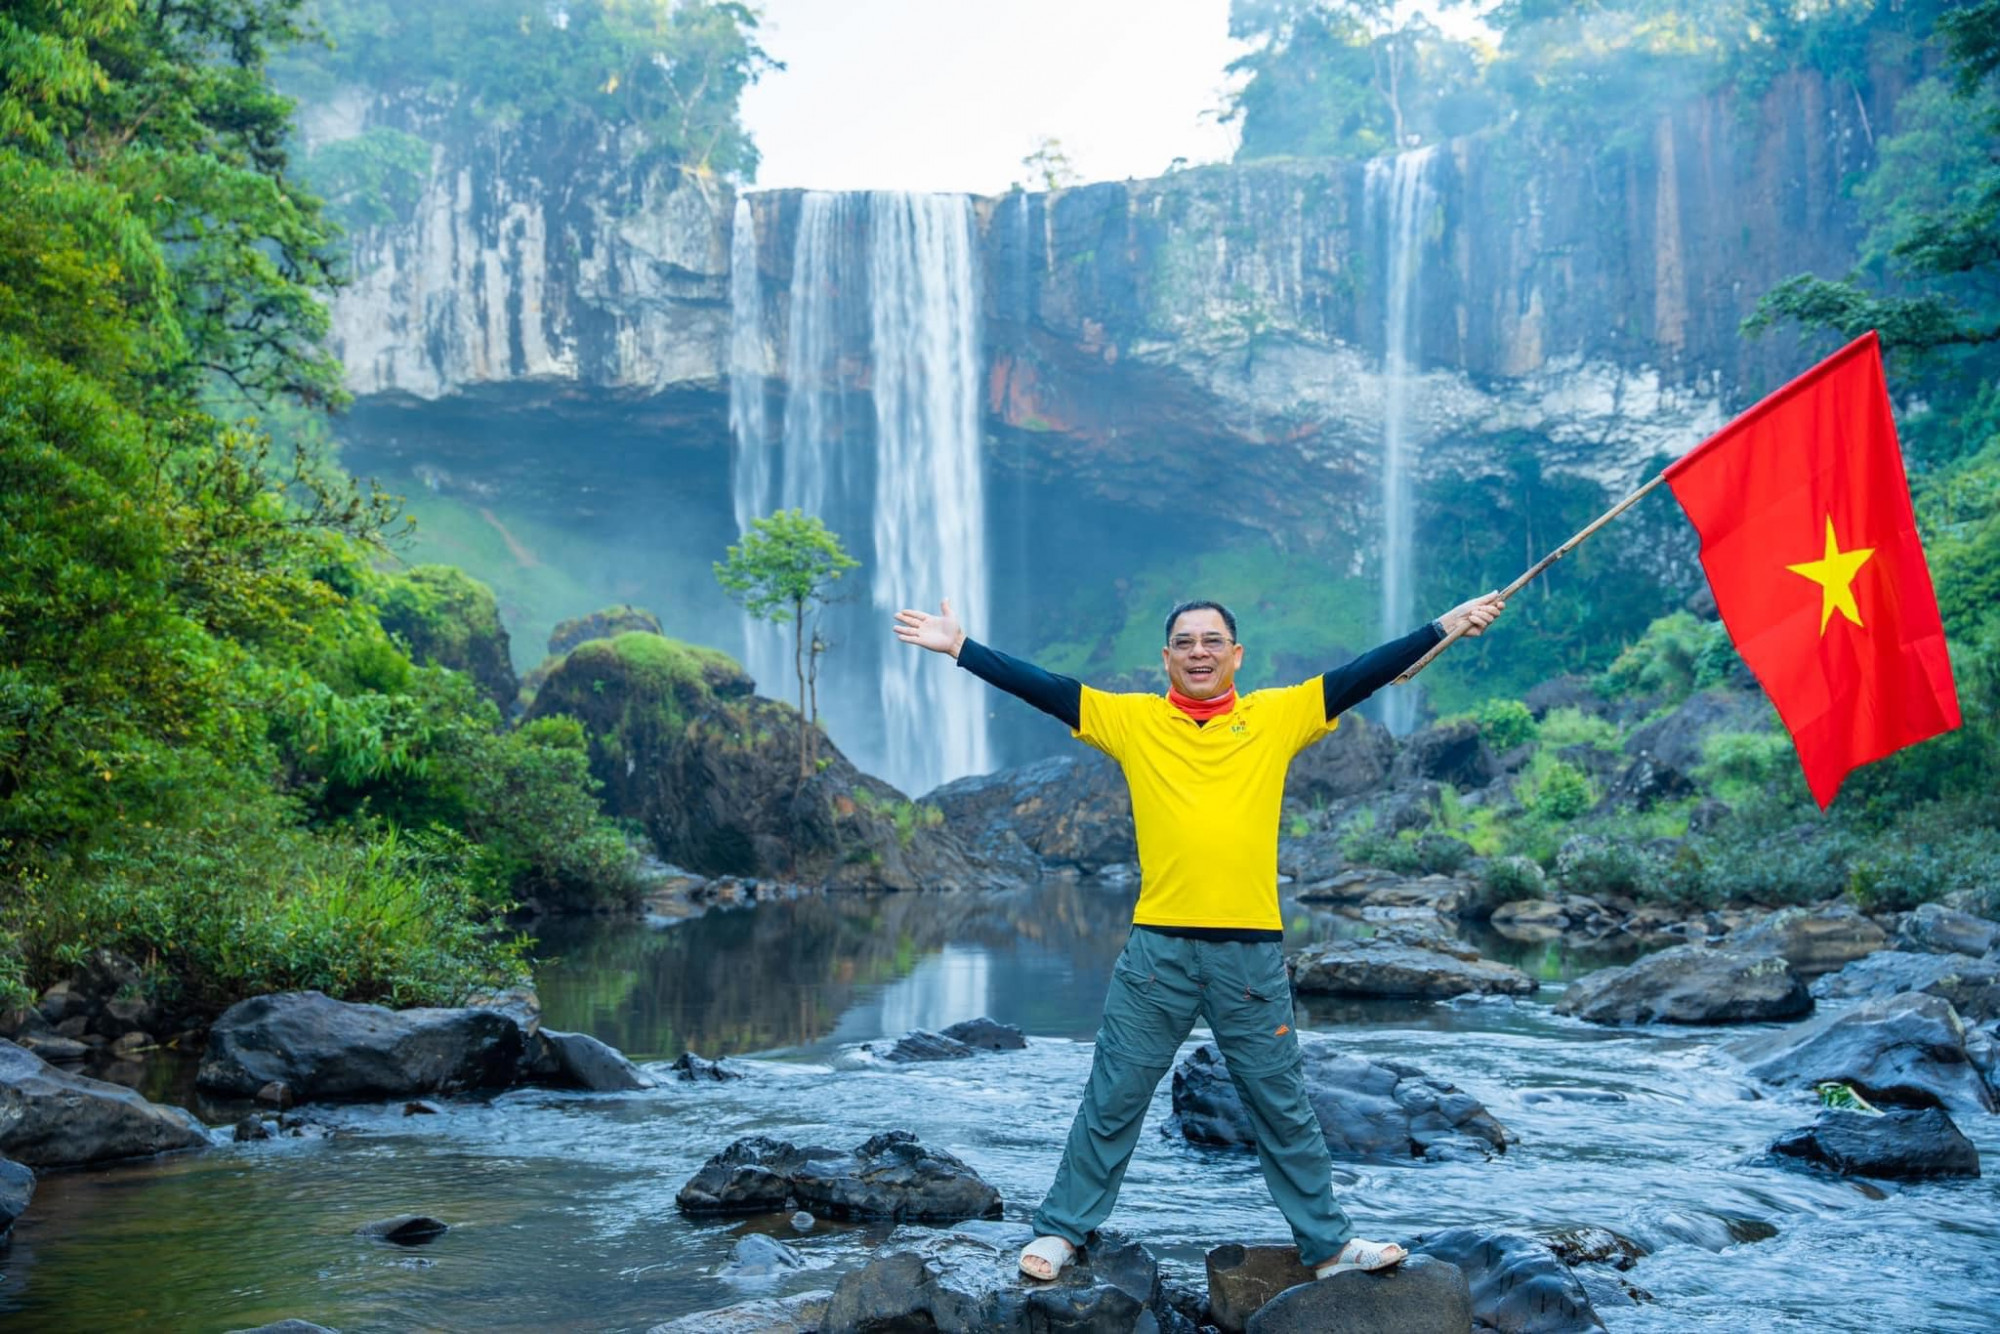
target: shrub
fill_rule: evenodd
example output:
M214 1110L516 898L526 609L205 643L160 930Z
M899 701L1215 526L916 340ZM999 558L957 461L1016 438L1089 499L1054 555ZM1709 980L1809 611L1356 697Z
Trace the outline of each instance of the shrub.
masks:
M1677 612L1651 622L1640 639L1623 650L1601 677L1600 685L1609 696L1660 695L1663 703L1679 702L1695 688L1698 658L1706 644L1707 629L1688 612Z
M1482 870L1483 902L1487 915L1500 904L1519 900L1544 897L1547 887L1545 874L1536 862L1526 856L1512 855L1490 859Z
M1576 766L1562 760L1547 760L1530 773L1530 790L1523 804L1535 814L1550 820L1570 820L1582 815L1595 804L1597 797L1590 779Z
M1619 730L1609 720L1586 714L1572 706L1549 710L1539 727L1539 737L1545 749L1557 751L1579 744L1588 745L1605 752L1616 752L1620 745Z
M1646 890L1652 881L1650 858L1627 841L1596 835L1574 837L1564 844L1556 859L1556 874L1565 889L1578 894L1635 896Z
M1536 740L1539 729L1524 702L1512 699L1489 699L1474 710L1472 715L1489 747L1499 753Z

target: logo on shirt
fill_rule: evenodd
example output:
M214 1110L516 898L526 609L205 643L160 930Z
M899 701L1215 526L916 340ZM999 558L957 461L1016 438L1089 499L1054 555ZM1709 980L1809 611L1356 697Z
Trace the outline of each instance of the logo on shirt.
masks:
M1240 735L1247 734L1248 729L1247 722L1241 719L1237 719L1230 726L1228 730L1231 734Z

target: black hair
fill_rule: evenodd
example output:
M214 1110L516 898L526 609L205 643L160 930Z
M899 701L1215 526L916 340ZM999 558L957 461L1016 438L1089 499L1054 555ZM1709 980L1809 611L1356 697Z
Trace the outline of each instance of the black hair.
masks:
M1234 616L1226 607L1217 602L1206 600L1195 600L1180 603L1167 615L1163 639L1171 639L1178 619L1187 612L1198 610L1212 610L1218 612L1224 620L1232 640L1236 638L1237 628Z

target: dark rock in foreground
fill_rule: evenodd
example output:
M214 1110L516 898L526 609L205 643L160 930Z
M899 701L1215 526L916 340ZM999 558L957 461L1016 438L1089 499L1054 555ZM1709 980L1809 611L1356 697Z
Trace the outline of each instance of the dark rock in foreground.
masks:
M1770 954L1783 957L1800 977L1812 977L1839 969L1886 947L1887 933L1848 904L1837 904L1815 909L1795 907L1781 909L1760 921L1736 930L1720 943L1720 949L1740 954Z
M864 1044L864 1050L885 1061L898 1064L971 1058L975 1053L969 1045L927 1030L913 1030L891 1044Z
M0 1158L0 1238L4 1238L16 1220L25 1212L35 1192L36 1179L32 1169L5 1158Z
M848 1153L824 1147L801 1147L763 1136L740 1139L707 1161L677 1194L677 1206L690 1216L772 1212L799 1206L822 1218L943 1222L999 1216L1000 1194L953 1154L926 1148L909 1132L894 1131L874 1136Z
M1250 1318L1246 1327L1248 1334L1401 1334L1462 1334L1472 1328L1474 1307L1465 1276L1452 1264L1426 1255L1414 1255L1393 1269L1376 1273L1352 1271L1287 1289Z
M769 1278L785 1272L801 1269L806 1264L796 1251L773 1238L760 1233L748 1233L736 1243L731 1262L720 1271L719 1277L738 1280Z
M1213 1248L1206 1255L1208 1321L1226 1334L1240 1334L1252 1316L1280 1293L1299 1284L1315 1281L1313 1270L1302 1263L1296 1247L1275 1245L1243 1245L1231 1243Z
M1651 1023L1710 1024L1760 1022L1798 1018L1812 1011L1812 998L1781 955L1743 955L1687 944L1651 954L1626 967L1601 970L1574 981L1554 1007L1557 1012L1600 1024L1625 1025Z
M1430 1256L1458 1267L1469 1286L1473 1314L1484 1325L1500 1330L1539 1334L1578 1334L1603 1328L1584 1285L1544 1239L1525 1232L1466 1227L1419 1236L1411 1248L1413 1255Z
M182 1109L152 1103L130 1088L61 1071L12 1042L0 1039L0 1153L31 1168L66 1167L206 1146L211 1142L203 1124Z
M1789 1132L1769 1146L1775 1156L1799 1159L1844 1175L1896 1180L1913 1180L1941 1177L1976 1177L1980 1175L1979 1153L1945 1112L1937 1108L1892 1109L1879 1116L1839 1108L1825 1112L1810 1126Z
M1731 1048L1746 1062L1750 1075L1768 1082L1804 1091L1826 1080L1850 1084L1877 1105L1940 1106L1957 1114L1981 1114L1995 1111L1995 1096L1968 1051L1966 1027L1949 1004L1934 995L1907 993L1861 1003L1850 1011L1786 1032L1740 1041Z
M714 1311L697 1313L652 1326L646 1334L816 1334L822 1328L824 1313L833 1293L822 1289L787 1296L740 1303Z
M1409 999L1446 999L1462 995L1529 995L1540 985L1517 968L1482 959L1467 960L1450 954L1376 939L1337 941L1303 951L1291 960L1294 990L1301 995L1349 996Z
M449 1225L437 1219L422 1215L400 1215L367 1223L356 1229L357 1235L405 1246L412 1246L428 1244L449 1230Z
M1509 1134L1474 1097L1399 1061L1379 1063L1341 1052L1333 1042L1302 1043L1308 1097L1335 1158L1374 1158L1447 1157L1469 1152L1482 1156L1505 1151ZM1191 1142L1245 1148L1255 1144L1250 1124L1221 1054L1213 1044L1202 1044L1176 1067L1172 1079L1173 1124Z
M1958 953L1912 953L1886 950L1856 961L1814 982L1811 993L1819 999L1878 998L1905 992L1920 992L1938 996L1950 1003L1963 1019L1976 1023L2000 1017L2000 961L1970 958Z
M924 1235L898 1231L869 1264L844 1276L825 1312L820 1334L880 1334L887 1331L924 1330L1035 1334L1065 1330L1081 1334L1192 1334L1192 1325L1168 1302L1155 1259L1145 1247L1106 1230L1051 1282L1030 1281L1018 1272L1018 1249L1032 1235L1025 1226Z
M393 1010L337 1001L317 992L295 992L251 998L232 1006L213 1024L198 1076L199 1086L210 1092L249 1098L271 1081L285 1084L295 1099L357 1100L402 1098L474 1088L503 1088L514 1082L523 1051L521 1028L512 1016L487 1008Z

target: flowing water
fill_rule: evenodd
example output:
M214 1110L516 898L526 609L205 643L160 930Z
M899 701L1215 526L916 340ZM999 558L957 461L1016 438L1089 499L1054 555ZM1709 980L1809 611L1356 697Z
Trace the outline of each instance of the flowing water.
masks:
M1436 149L1427 147L1366 163L1365 185L1368 213L1380 238L1385 277L1384 389L1382 473L1382 573L1381 632L1384 640L1407 633L1415 624L1412 468L1409 425L1411 389L1419 365L1421 292L1423 247L1436 196L1426 177ZM1417 695L1412 687L1384 691L1381 706L1384 723L1399 736L1415 726Z
M833 591L860 590L825 609L820 628L841 662L820 693L830 735L861 768L912 794L990 767L985 707L975 682L933 657L900 645L887 630L893 612L912 605L933 611L944 596L971 627L987 612L987 546L979 429L981 379L976 241L970 201L961 195L811 193L803 196L785 308L788 313L782 376L786 394L780 437L773 447L765 421L764 306L751 206L739 199L731 262L731 420L735 443L733 497L739 530L774 508L798 508L825 521L864 565ZM792 631L766 623L747 623L747 666L765 694L789 697L794 679Z
M801 1237L772 1222L687 1221L674 1211L674 1193L708 1155L749 1132L847 1146L881 1129L904 1128L964 1158L1002 1191L1008 1218L1025 1219L1047 1186L1090 1061L1089 1034L1130 913L1131 886L1055 880L1022 892L808 899L714 914L665 929L595 922L543 936L542 994L551 1026L587 1030L646 1061L693 1050L734 1057L748 1079L618 1096L532 1091L446 1102L445 1116L404 1118L399 1104L329 1110L339 1138L238 1145L148 1163L48 1175L0 1261L0 1322L10 1330L128 1329L218 1331L296 1314L346 1330L624 1330L754 1297L831 1285L884 1238L886 1229L825 1224ZM1300 1006L1300 1027L1374 1058L1408 1061L1477 1095L1521 1142L1495 1162L1336 1164L1342 1198L1366 1234L1397 1237L1458 1224L1604 1224L1653 1248L1628 1277L1657 1301L1601 1312L1610 1330L1989 1330L2000 1303L2000 1191L1995 1180L1881 1187L1770 1167L1762 1147L1813 1116L1805 1098L1757 1095L1720 1049L1741 1031L1605 1030L1553 1016L1548 987L1534 1001L1423 1005L1361 1002ZM1158 1132L1170 1108L1164 1081L1113 1221L1148 1242L1178 1276L1199 1284L1204 1249L1223 1240L1285 1240L1250 1154L1199 1148ZM1027 1050L895 1068L861 1057L856 1043L984 1014L1026 1029ZM716 1277L746 1227L775 1226L811 1267L764 1286ZM359 1223L400 1212L431 1212L454 1226L433 1245L405 1251L355 1238ZM1555 981L1603 961L1517 947L1517 961ZM1367 928L1287 904L1293 941ZM2000 1117L1963 1123L1992 1166L2000 1161Z

